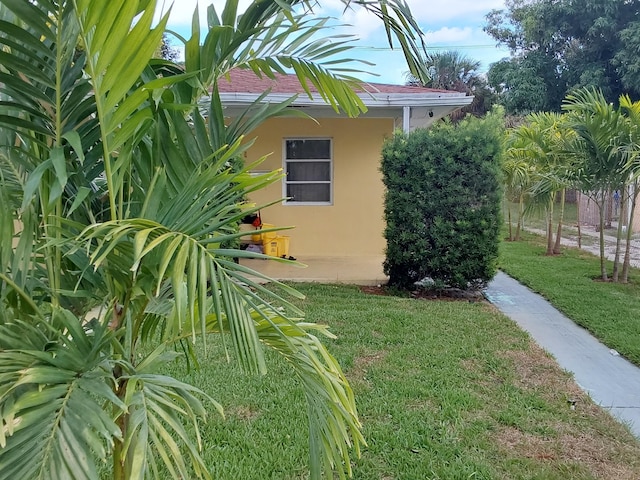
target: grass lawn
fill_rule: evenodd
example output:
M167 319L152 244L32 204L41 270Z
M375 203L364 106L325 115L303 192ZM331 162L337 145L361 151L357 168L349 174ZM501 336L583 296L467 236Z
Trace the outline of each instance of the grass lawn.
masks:
M312 321L329 323L338 339L326 341L332 353L338 358L353 386L368 445L354 465L355 479L413 480L436 479L640 479L640 444L604 411L593 405L564 372L509 320L485 302L423 300L367 294L352 286L298 285L307 296L302 306ZM212 338L200 370L186 374L182 366L169 365L171 372L200 387L222 403L226 410L226 420L214 416L203 428L206 462L211 466L214 479L307 479L306 413L301 388L282 359L270 354L270 373L265 377L243 376L234 365L225 364L224 353ZM570 401L577 401L575 410L570 408Z
M615 349L635 364L640 365L640 271L632 268L628 285L594 280L600 277L599 257L575 248L563 248L562 255L549 257L545 256L545 239L539 236L525 233L521 242L502 242L500 254L500 268L507 273L546 298L570 318L591 332L606 345ZM612 268L609 262L609 273Z
M546 230L547 224L544 209L540 209L528 212L526 214L523 222L525 227ZM565 203L563 219L564 226L568 226L575 225L577 221L577 207L576 203ZM518 218L517 212L519 207L517 203L509 202L506 205L503 201L503 217L507 220L507 209L511 209L511 220L515 228ZM560 206L558 202L554 207L553 215L554 221L554 228L557 228L557 224L560 214Z

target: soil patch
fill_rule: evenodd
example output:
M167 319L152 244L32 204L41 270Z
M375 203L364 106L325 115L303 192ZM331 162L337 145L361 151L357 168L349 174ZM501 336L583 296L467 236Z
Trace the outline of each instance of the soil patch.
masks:
M577 385L569 374L561 370L553 358L534 342L530 342L529 348L525 351L505 351L498 354L512 363L515 373L514 384L524 390L533 390L551 402L566 402L568 409L575 410L575 420L559 421L549 426L554 435L538 435L520 430L511 426L503 426L497 431L496 440L500 448L510 455L546 461L555 466L576 464L584 467L597 479L637 479L640 460L629 463L629 458L636 458L634 454L636 448L631 441L631 435L606 412L595 404ZM599 417L606 423L610 424L610 428L604 429L585 428L585 424L579 420L584 417Z
M569 374L561 370L556 361L536 343L531 340L527 351L518 350L501 352L499 355L511 361L513 365L516 376L515 381L516 386L526 390L538 390L543 389L553 393L563 392L576 400L580 397L587 397Z
M243 421L252 421L258 418L261 414L259 411L248 406L244 405L233 405L226 408L224 413L229 417L233 417Z
M521 431L511 426L501 428L497 433L496 439L501 448L505 450L505 454L538 460L547 460L550 464L563 465L575 464L584 466L595 478L606 480L614 479L637 480L637 465L626 465L620 458L626 449L627 458L632 451L621 441L617 442L609 436L605 438L595 433L583 433L576 431L566 431L553 438L545 438Z
M386 287L378 286L360 286L360 289L363 293L373 295L380 295L384 296L389 294L388 293Z
M354 359L353 365L346 374L349 380L353 385L357 384L370 387L370 383L367 377L368 370L372 367L383 362L388 355L387 351L381 350L383 351L365 351Z

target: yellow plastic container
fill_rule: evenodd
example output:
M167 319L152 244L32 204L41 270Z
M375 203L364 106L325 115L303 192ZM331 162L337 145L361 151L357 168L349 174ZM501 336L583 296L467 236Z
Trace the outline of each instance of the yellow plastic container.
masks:
M261 239L263 243L275 239L277 236L277 232L273 231L272 232L268 232L264 233L261 234ZM261 227L263 229L270 229L275 227L275 225L271 224L263 223Z
M273 240L269 240L263 241L263 253L266 255L277 257L278 255L278 243L274 238Z
M251 240L256 243L260 243L262 240L262 235L258 233L256 233L251 235Z
M277 257L289 257L289 250L290 236L277 236L275 240L276 240L277 244Z

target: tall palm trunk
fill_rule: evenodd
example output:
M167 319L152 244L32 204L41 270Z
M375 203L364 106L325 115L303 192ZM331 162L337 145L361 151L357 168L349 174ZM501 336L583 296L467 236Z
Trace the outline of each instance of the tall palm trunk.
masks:
M627 283L630 264L630 249L633 232L635 210L637 202L638 180L635 180L631 186L629 212L627 217L629 220L627 226L624 258L621 283Z
M609 201L610 202L606 202L604 199L603 201L606 209L605 222L605 228L611 228L612 226L613 212L613 202ZM610 190L608 193L611 194Z
M620 197L620 206L617 230L616 231L616 244L612 277L613 282L618 282L619 278L619 266L620 262L621 246L623 234L623 222L622 218L626 207L627 201L627 195L624 193L626 189L626 185L622 184L621 189L622 194Z
M604 238L605 220L605 204L606 192L602 190L600 199L596 203L598 208L599 214L599 241L600 259L601 279L606 282L608 279L605 260L605 242Z
M550 256L554 254L553 249L554 249L553 228L553 212L554 198L552 197L548 204L547 209L547 249L545 255Z
M520 234L522 229L524 212L524 194L521 193L519 198L518 211L518 222L516 228L515 239L513 240L518 241L520 240Z
M509 237L509 241L513 241L514 240L513 235L513 230L511 218L511 207L509 202L507 198L505 196L505 203L507 212L508 226Z
M545 255L549 256L553 255L554 242L553 237L553 223L550 211L547 215L547 247Z
M577 226L578 244L578 248L581 248L581 242L582 238L581 231L581 211L580 206L581 202L582 194L581 192L577 192L576 212L577 220Z
M560 209L557 230L555 244L553 250L553 254L560 254L561 241L563 221L564 215L566 196L566 190L564 187L561 191L561 196Z
M112 480L126 480L126 462L123 458L124 448L124 440L116 439L115 438L113 448L113 456L112 463L113 467ZM124 438L126 434L126 427L129 415L125 414L118 418L117 424L122 433L122 437Z

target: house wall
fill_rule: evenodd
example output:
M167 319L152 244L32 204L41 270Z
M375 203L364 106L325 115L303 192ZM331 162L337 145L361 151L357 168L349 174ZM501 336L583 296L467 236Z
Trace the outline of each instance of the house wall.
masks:
M383 201L384 189L379 169L383 140L393 134L394 119L364 118L357 119L339 118L320 118L317 123L311 120L295 118L271 119L252 133L257 139L245 156L248 161L254 161L264 154L270 154L260 170L283 168L283 139L294 137L330 137L333 141L333 204L328 206L285 205L280 202L261 211L262 222L282 226L295 226L295 229L280 233L290 237L290 255L300 258L314 256L371 256L384 254L386 243L383 237ZM252 195L250 199L259 205L283 198L282 181Z

